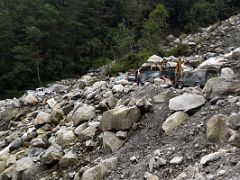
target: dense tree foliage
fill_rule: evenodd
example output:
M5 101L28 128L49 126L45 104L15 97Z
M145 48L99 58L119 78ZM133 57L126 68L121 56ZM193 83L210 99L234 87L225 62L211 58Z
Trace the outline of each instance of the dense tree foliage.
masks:
M143 0L34 0L0 0L0 92L0 97L4 98L15 96L22 90L44 85L48 82L60 79L66 77L73 77L76 75L80 75L92 67L96 67L112 60L118 60L126 62L131 62L136 61L145 54L157 52L160 50L166 34L179 34L183 32L191 32L197 30L199 26L204 26L226 18L239 12L240 4L237 0L151 0L147 1Z

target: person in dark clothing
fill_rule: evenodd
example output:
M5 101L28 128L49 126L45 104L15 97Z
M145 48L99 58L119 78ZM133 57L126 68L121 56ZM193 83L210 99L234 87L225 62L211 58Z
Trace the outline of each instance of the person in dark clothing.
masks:
M135 77L138 87L140 85L141 81L141 73L139 69L135 72Z

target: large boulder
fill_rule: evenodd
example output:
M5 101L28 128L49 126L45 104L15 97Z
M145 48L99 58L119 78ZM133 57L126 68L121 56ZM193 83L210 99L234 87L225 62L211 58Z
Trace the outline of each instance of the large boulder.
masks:
M94 90L99 89L106 89L107 87L107 82L105 81L97 81L99 82L95 82L92 87Z
M234 71L230 68L226 67L228 68L222 68L221 71L221 78L233 78L234 76Z
M234 130L238 130L240 126L240 114L233 113L233 115L232 113L228 119L227 124L228 127Z
M63 119L64 115L64 111L61 109L57 107L54 107L52 111L52 115L51 113L52 117L52 121L57 124L58 123Z
M111 171L116 169L117 168L118 158L116 157L114 157L103 161L96 166L93 167L85 171L82 176L82 180L103 180Z
M159 94L154 96L153 99L154 103L164 103L166 100L168 96L168 91L164 91L166 92L163 92Z
M58 102L54 100L56 99L52 98L48 100L47 99L47 103L50 108L53 108L57 103Z
M226 80L228 79L222 78L212 78L208 80L204 87L203 92L204 92L207 99L211 99L217 96L224 96L232 94L236 94L236 93L240 92L240 81Z
M92 119L95 118L96 114L95 113L95 108L92 106L91 106L84 104L84 105L78 108L73 114L72 118L73 124L74 126L78 126L80 124L84 122Z
M35 125L42 125L46 123L51 123L51 115L45 112L39 112L35 120Z
M116 93L120 93L124 91L124 86L120 84L118 85L114 85L112 89L113 92Z
M65 168L66 168L76 165L78 160L77 155L75 154L71 151L70 151L66 153L62 158L59 163L60 167Z
M13 108L15 109L6 109L1 112L0 110L0 120L3 120L1 121L7 122L14 119L18 114L19 113L19 109L17 108Z
M115 107L118 101L118 99L113 96L112 96L108 98L106 104L107 102L108 107L112 108L116 108Z
M59 145L55 144L54 144L48 148L42 157L41 161L45 164L51 164L59 161L62 157L62 152L61 154L62 149Z
M232 53L232 59L234 60L238 60L240 57L240 48L235 49Z
M22 99L22 100L25 104L34 106L35 105L39 102L38 101L36 97L32 95L27 95L27 96Z
M64 129L63 130L59 130L57 133L57 135L56 139L58 144L62 146L67 146L74 142L76 139L76 137L73 131L72 130Z
M159 180L158 176L152 174L147 172L147 173L144 174L144 178L147 180Z
M229 135L229 131L227 126L226 125L227 119L228 121L228 116L224 115L217 115L209 119L209 121L207 123L206 134L207 132L207 138L212 141L216 143L224 143L228 141Z
M176 112L166 119L162 126L162 128L168 136L169 135L170 135L173 130L174 130L182 124L186 119L187 118L189 117L187 113L183 112Z
M31 166L34 166L34 162L32 158L26 157L23 158L16 161L16 166L13 172L13 176L12 179L16 179L16 180L20 179L18 180L22 179L22 174L23 176L24 171L29 169L33 167Z
M102 118L100 122L100 128L102 131L115 130L125 130L130 129L133 125L133 124L139 120L140 116L140 109L135 106L133 107L122 107L105 112L104 113Z
M90 126L81 131L80 132L78 135L78 139L83 142L84 141L85 141L94 137L96 133L97 129L96 127Z
M233 115L232 113L228 119L227 124L227 125L229 128L230 138L228 140L229 143L234 146L239 147L240 147L240 129L239 131L240 123L240 114L237 114L233 113Z
M40 164L36 163L35 165L28 169L23 172L22 177L23 180L32 180L34 176L35 178L36 174L40 174L46 172L47 167L43 164Z
M184 94L171 99L170 99L169 103L169 107L171 110L180 111L184 111L186 112L195 110L199 108L204 105L206 101L204 97L202 95L198 95L194 94L184 93Z
M105 131L107 132L104 132L102 137L103 141L103 146L105 149L109 149L113 152L117 151L122 145L123 145L124 141L117 137L115 133L109 131Z
M2 161L0 161L0 175L6 168L6 162Z

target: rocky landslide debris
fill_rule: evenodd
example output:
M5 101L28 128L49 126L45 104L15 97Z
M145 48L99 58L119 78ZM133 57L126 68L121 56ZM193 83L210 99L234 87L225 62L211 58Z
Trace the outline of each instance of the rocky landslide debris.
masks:
M88 73L79 79L67 79L51 84L42 90L30 91L20 98L8 99L0 101L0 179L15 179L19 180L38 179L44 180L57 179L94 180L130 179L134 180L145 179L149 180L168 179L229 179L240 178L239 174L240 162L239 154L240 140L240 99L239 95L240 89L240 50L239 46L240 38L240 14L229 19L203 29L198 33L186 36L182 35L178 38L168 36L169 42L187 44L190 48L192 55L184 59L188 65L198 69L213 68L219 70L220 76L209 79L203 89L188 87L181 89L176 89L158 77L151 83L147 82L142 86L137 86L136 83L125 80L115 81L116 77L104 77L101 72ZM174 56L162 58L170 62L177 61Z

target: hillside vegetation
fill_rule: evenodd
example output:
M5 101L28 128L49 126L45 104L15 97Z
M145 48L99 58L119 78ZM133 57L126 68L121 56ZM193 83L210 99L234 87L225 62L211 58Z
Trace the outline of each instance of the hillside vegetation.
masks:
M23 90L44 85L49 82L68 77L72 77L83 74L90 68L96 68L113 60L121 62L108 72L113 73L119 70L123 71L126 67L133 68L136 66L150 54L179 55L183 52L176 49L165 52L163 47L167 45L163 38L170 34L178 35L182 33L187 33L198 30L198 28L224 19L239 12L240 8L240 3L236 0L151 0L147 1L141 0L33 0L0 0L0 93L0 97L4 98L16 96Z

